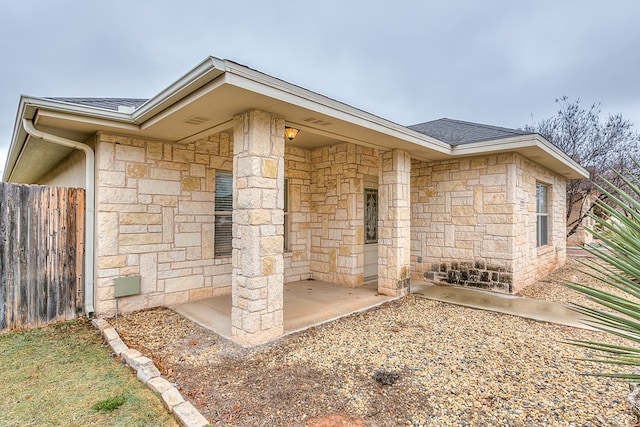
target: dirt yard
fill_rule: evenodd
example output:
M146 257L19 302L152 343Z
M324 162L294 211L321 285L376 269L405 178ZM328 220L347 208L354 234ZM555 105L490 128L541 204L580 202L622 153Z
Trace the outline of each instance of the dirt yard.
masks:
M599 333L430 301L416 296L409 296L401 300L284 338L270 345L249 351L236 346L168 309L151 309L110 320L128 345L153 358L161 371L214 425L237 426L475 426L482 425L527 426L555 425L570 426L635 426L635 421L625 401L628 385L584 374L605 371L604 367L575 360L591 355L588 351L563 343L570 339L592 339L614 341L612 337ZM576 278L583 282L596 282L568 267L561 270L523 292L524 296L560 302L583 300L558 284Z

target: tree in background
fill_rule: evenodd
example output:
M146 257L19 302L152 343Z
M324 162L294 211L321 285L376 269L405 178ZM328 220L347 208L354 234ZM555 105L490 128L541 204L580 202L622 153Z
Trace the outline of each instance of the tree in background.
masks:
M595 183L599 182L604 178L621 187L625 185L612 170L637 172L640 168L632 159L640 157L640 135L634 131L632 123L618 114L608 116L604 121L601 117L600 104L592 104L588 109L582 106L579 99L573 101L564 96L556 101L560 108L555 116L524 127L526 131L538 133L564 152L590 172L591 179L568 181L566 197L567 205L567 237L571 236L578 228L585 218L597 205L590 202L587 209L580 210L581 214L570 218L575 209L584 205L586 200L594 194L601 200L606 201L606 195L596 191Z

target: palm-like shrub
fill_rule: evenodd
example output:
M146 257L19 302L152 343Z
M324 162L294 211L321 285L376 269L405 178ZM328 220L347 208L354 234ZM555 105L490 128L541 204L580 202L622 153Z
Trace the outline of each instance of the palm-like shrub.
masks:
M601 356L587 360L623 367L640 367L640 346L634 346L640 343L640 202L640 180L628 173L624 174L616 172L626 185L626 189L622 189L605 180L597 189L609 199L609 204L597 200L598 207L606 216L606 220L599 216L591 215L597 225L589 231L602 243L603 247L585 247L587 251L606 263L606 267L600 264L586 262L582 263L586 268L583 272L602 281L618 292L612 293L576 283L569 283L568 287L588 297L603 308L591 308L583 305L573 304L572 309L586 316L588 324L600 330L629 340L629 345L615 345L602 342L571 340L573 344L599 351ZM616 372L599 375L640 383L640 372L629 369L623 369Z

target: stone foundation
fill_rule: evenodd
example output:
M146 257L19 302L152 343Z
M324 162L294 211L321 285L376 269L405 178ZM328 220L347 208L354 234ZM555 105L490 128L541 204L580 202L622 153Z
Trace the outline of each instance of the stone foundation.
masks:
M513 275L509 268L488 264L482 260L476 261L445 262L438 264L433 264L430 271L424 272L424 278L431 281L456 285L486 289L510 293L513 291Z

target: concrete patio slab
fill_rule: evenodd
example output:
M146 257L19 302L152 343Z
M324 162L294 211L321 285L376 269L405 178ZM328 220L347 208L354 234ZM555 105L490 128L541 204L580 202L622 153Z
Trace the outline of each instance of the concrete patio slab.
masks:
M351 314L355 312L366 310L397 298L377 294L377 282L372 282L357 288L349 288L317 280L307 280L285 284L284 289L284 333L288 334L337 319ZM231 339L231 295L225 295L186 303L170 307L187 318L227 339Z
M400 297L388 297L377 293L377 283L373 282L357 288L349 288L321 281L313 280L286 284L284 288L284 335L302 330L346 316L355 312L364 311ZM586 329L594 329L584 323L583 317L561 304L536 300L488 291L417 281L412 281L411 286L411 293L424 298L478 309L487 310L548 322ZM227 339L231 339L231 294L185 303L170 307L185 317Z

